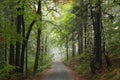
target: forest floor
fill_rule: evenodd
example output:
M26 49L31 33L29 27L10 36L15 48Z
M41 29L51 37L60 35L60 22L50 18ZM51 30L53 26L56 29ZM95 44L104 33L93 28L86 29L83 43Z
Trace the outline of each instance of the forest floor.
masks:
M81 63L80 65L80 59L78 58L73 58L69 61L64 63L67 65L72 68L72 70L76 71L76 73L79 77L79 74L85 77L86 79L87 80L120 80L120 57L112 57L110 58L112 63L112 67L110 68L109 69L106 65L106 62L107 61L103 60L103 68L101 70L97 70L95 74L92 74L89 67L89 64L83 64Z
M63 64L64 63L58 62L54 62L51 67L52 68L47 69L44 73L45 74L39 75L37 76L35 80L86 80L84 78L80 76L74 71L68 67Z

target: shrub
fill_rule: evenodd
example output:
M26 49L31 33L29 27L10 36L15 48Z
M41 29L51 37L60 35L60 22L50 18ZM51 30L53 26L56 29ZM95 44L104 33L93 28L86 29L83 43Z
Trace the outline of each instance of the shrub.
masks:
M15 69L15 67L11 65L3 65L0 70L0 80L11 80L15 78L16 76L16 74L14 74L10 75L10 74L15 72L13 72Z
M52 64L52 59L53 55L49 54L44 54L46 55L42 55L42 60L40 57L40 61L39 66L40 64L39 71L41 72L45 70L47 68Z
M120 78L120 69L115 69L111 71L109 71L105 74L102 75L100 79L105 80L109 80L107 79L112 80L119 80Z
M76 68L77 73L78 73L84 76L88 74L89 74L90 71L89 64L82 64Z

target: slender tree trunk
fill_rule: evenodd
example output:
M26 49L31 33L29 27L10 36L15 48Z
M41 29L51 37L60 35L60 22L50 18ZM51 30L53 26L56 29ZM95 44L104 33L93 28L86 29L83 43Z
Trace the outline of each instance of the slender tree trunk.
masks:
M75 55L75 48L74 37L74 31L72 34L72 57L76 56Z
M103 33L103 53L108 67L111 67L112 65L112 64L108 55L106 47L106 32L105 27L102 26L103 31L102 29Z
M33 73L35 74L37 72L38 66L38 64L40 52L41 47L40 49L40 44L41 40L40 42L41 34L41 30L42 29L38 28L38 32L37 43L37 48L35 60ZM41 0L39 0L38 3L38 9L37 13L41 16L40 18L40 22L42 22L42 17L41 4ZM43 24L39 25L42 26L42 25Z
M78 32L78 54L79 56L81 51L79 50L81 50L80 43L80 34Z
M82 24L80 32L80 38L81 42L80 40L81 44L80 42L81 46L81 52L79 53L83 53L83 24Z
M68 47L68 37L66 37L66 58L68 62L69 57L68 52L69 52Z
M20 65L20 50L21 44L19 40L17 40L16 45L16 57L15 62L16 60L15 64L18 68ZM21 33L21 27L22 21L21 23L22 19L22 18L21 14L18 14L17 17L17 33L20 37ZM21 9L20 7L19 9L18 7L17 12L20 13ZM18 4L18 6L20 2L19 0Z
M46 34L45 41L45 51L46 55L48 50L47 49L48 40L48 36Z
M15 65L15 50L14 45L11 37L10 51L9 56L9 64L11 65ZM11 25L12 27L14 23L13 16L11 16Z
M26 57L25 62L26 62L25 66L26 74L27 76L28 70L28 48L26 46Z
M22 37L25 38L25 27L24 16L22 14Z
M72 47L72 57L76 56L75 55L75 44L73 42Z
M7 63L7 45L5 43L5 63Z
M37 44L37 48L35 60L34 69L33 73L35 74L37 72L38 66L39 57L40 51L40 39L41 31L39 27L38 31Z
M85 35L84 40L84 44L85 48L84 46L86 52L87 46L87 23L85 23L84 26L84 33Z
M21 60L21 66L20 64L21 70L22 74L24 71L24 58L25 60L24 56L25 56L23 52L24 50L25 52L25 48L26 46L24 42L25 36L25 28L24 15L21 15L22 19L21 21L22 23L21 22L22 28L22 34L23 40L22 45L21 58L20 62ZM22 8L22 11L24 11L24 5ZM26 54L27 54L27 53L26 52ZM26 62L26 64L27 64L27 63Z
M4 59L5 60L4 56L5 58L4 53L4 44L2 42L0 45L0 64L5 64L5 63Z
M10 44L10 50L9 59L9 63L10 65L14 65L14 45L12 44Z
M5 44L5 50L4 48L5 52L5 64L7 64L7 44Z

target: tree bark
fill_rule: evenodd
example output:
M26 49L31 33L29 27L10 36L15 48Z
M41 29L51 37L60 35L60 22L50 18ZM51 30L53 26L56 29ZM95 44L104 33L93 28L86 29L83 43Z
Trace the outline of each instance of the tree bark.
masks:
M5 50L4 48L5 52L5 64L7 64L7 44L5 44Z
M95 25L96 23L95 29L96 30L94 30L96 34L95 35L95 41L96 47L95 45L96 49L96 54L95 52L96 56L96 62L100 63L99 64L99 67L102 67L102 56L101 43L101 31L102 23L101 25L102 21L102 17L101 6L101 0L98 0L98 4L97 2L98 6L98 9L96 13L95 20Z
M37 43L37 47L35 60L34 69L33 73L35 74L36 73L38 68L38 64L40 52L40 39L41 31L39 27L38 32Z
M81 46L81 50L80 53L83 53L83 23L80 29L80 38L81 42L80 40L81 44L80 42Z
M80 37L80 34L78 32L78 55L80 55L81 49Z
M85 36L84 40L85 38L84 46L85 44L85 51L87 48L87 34L86 36L87 32L87 24L86 26L87 22L84 27L84 32Z
M47 47L48 41L48 36L46 34L45 41L45 51L46 55L47 53L48 49L47 51L48 45Z
M93 25L94 35L94 53L95 57L93 59L95 58L95 63L96 63L99 65L96 67L101 68L102 66L102 55L101 42L101 33L102 21L102 17L101 4L101 0L98 0L96 4L97 5L96 9L97 10L93 12L92 7L92 5L91 0L89 0L90 5L91 17ZM93 66L95 65L94 63ZM93 61L92 59L91 61Z
M20 65L20 50L21 44L19 40L17 40L16 45L16 57L15 62L16 60L15 64L18 68ZM17 16L17 33L20 37L21 33L21 26L22 22L20 21L22 21L22 17L20 13L21 9L22 8L18 8L17 11L19 14ZM19 0L18 4L18 6L20 2Z
M72 57L76 56L75 55L75 48L74 37L74 31L72 34Z
M26 74L27 76L28 70L28 48L26 46L26 57L25 62L26 62L25 66Z
M68 47L69 49L68 44L68 35L66 38L66 58L67 62L69 58L68 51L69 53Z
M22 17L22 34L23 40L22 45L21 58L20 62L21 60L21 66L20 64L22 74L24 71L24 55L23 50L25 53L25 48L26 46L24 42L25 36L25 28L24 15L20 16ZM24 5L22 8L22 11L24 11ZM27 53L26 52L26 54L27 54ZM27 64L27 63L26 62L26 64Z
M38 31L37 43L37 47L35 60L33 73L34 75L37 71L38 67L38 64L40 52L41 47L40 49L40 44L41 40L40 42L41 34L41 30L39 26L37 33ZM38 9L37 13L41 16L40 19L41 24L42 22L42 17L41 4L41 0L39 0L38 3ZM39 25L42 26L42 25L43 24Z
M9 59L9 63L10 65L14 65L15 61L14 63L14 45L12 44L10 44L10 50Z
M107 67L111 67L112 65L112 64L108 55L106 45L106 32L105 27L102 26L103 36L103 52L107 65Z

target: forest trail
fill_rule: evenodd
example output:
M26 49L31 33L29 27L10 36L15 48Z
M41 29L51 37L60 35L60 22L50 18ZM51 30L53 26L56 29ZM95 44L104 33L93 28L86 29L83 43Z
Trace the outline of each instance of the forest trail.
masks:
M54 62L52 66L52 67L51 71L48 75L44 80L73 80L66 67L60 62Z
M37 80L86 80L82 77L81 77L75 72L68 67L66 66L61 62L53 62L53 63L50 69L49 69L44 73L46 74L44 74L40 76L39 76ZM36 79L35 78L35 80L36 80Z

